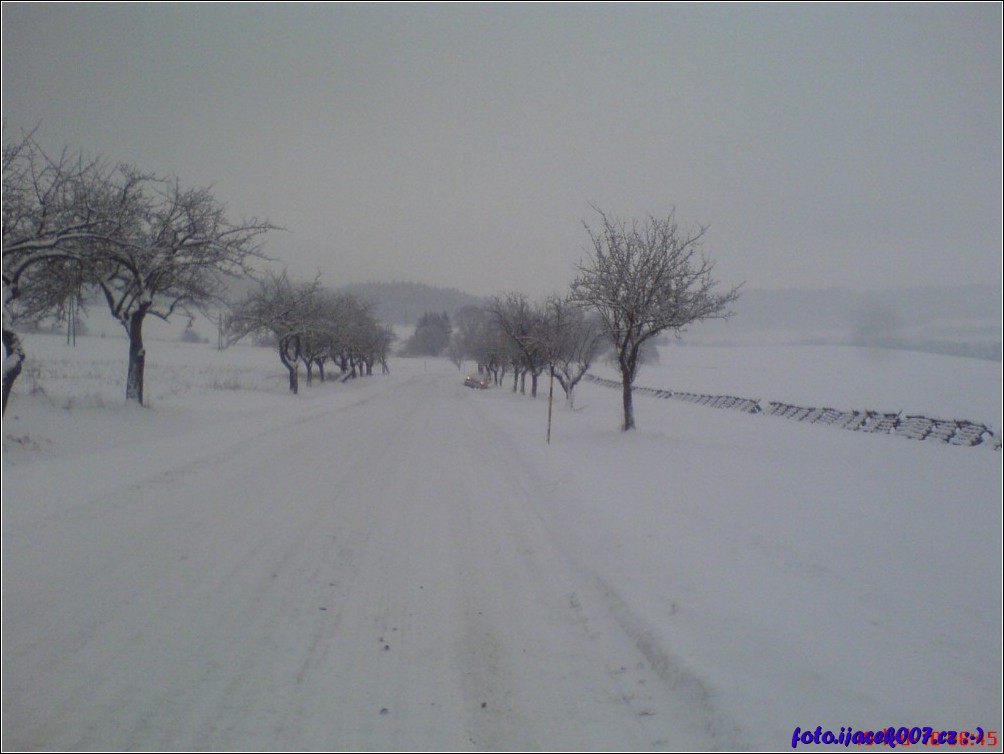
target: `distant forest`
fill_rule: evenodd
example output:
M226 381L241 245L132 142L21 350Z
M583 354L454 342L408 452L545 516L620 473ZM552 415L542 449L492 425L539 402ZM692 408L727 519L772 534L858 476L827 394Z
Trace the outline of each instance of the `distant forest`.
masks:
M481 306L487 304L487 299L474 296L455 289L439 288L418 283L404 282L379 282L375 283L348 284L340 287L336 290L352 294L360 300L373 302L376 307L376 318L387 324L414 326L420 317L427 312L446 313L452 318L455 311L469 305Z

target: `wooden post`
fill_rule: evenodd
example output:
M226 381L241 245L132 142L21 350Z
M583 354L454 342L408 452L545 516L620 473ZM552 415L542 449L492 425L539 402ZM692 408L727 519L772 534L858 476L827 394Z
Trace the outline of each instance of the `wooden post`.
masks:
M552 363L550 370L550 383L549 387L548 410L547 442L548 445L550 443L552 420L553 391L554 379L554 368Z

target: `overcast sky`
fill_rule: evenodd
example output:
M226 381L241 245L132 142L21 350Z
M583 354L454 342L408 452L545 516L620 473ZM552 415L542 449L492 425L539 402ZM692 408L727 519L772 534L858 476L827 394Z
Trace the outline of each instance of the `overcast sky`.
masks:
M388 280L418 281L484 295L515 289L534 296L566 288L589 240L583 223L595 224L593 205L623 219L675 213L682 225L709 225L705 247L722 282L760 288L840 286L861 289L932 284L1000 283L1002 275L1002 4L556 4L56 4L3 3L3 138L40 124L38 139L48 147L68 146L179 178L185 186L211 185L232 216L262 216L287 229L268 240L268 251L301 277L320 271L326 284Z

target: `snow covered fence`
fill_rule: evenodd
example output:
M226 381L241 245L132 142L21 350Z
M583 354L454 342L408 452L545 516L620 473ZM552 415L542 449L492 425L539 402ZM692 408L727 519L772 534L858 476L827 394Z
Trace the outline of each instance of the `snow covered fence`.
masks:
M753 414L762 412L759 400L733 396L700 394L657 389L642 387L635 387L634 392L664 399L671 398L716 408L737 410ZM621 382L597 377L586 374L585 379L608 387L620 389Z
M663 399L672 398L710 407L737 410L751 414L759 413L801 422L834 426L854 431L899 435L910 439L932 441L960 446L972 446L983 445L1001 451L1001 437L986 425L966 420L949 420L899 412L861 411L842 411L831 408L804 407L778 402L770 402L765 411L759 400L729 396L700 394L642 387L636 387L635 392ZM611 388L621 388L621 382L587 375L586 380Z
M827 424L852 430L873 433L894 434L917 440L928 440L962 446L989 445L999 450L1002 442L987 425L965 420L955 420L935 418L918 415L872 411L839 411L829 408L809 408L794 406L778 402L771 402L766 411L768 415L813 423Z
M731 396L719 396L679 392L672 392L666 396L700 405L704 405L714 408L731 409L753 414L760 413L762 409L758 400Z

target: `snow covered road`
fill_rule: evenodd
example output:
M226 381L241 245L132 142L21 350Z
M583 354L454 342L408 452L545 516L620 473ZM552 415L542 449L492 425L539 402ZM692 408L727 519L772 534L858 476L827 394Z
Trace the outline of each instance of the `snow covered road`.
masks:
M567 557L534 510L546 487L478 403L486 396L458 387L459 381L421 373L362 386L351 402L289 415L208 434L201 445L195 431L186 450L169 457L146 446L149 464L125 454L122 476L104 474L100 486L47 491L42 467L7 474L7 500L35 499L39 508L8 513L5 528L33 528L29 537L5 539L5 746L34 749L343 749L592 748L645 749L696 744L730 733L730 724L709 705L698 683L665 682L605 607L613 597ZM100 462L84 456L78 480L87 466Z
M848 432L638 397L639 431L620 434L618 392L582 384L576 413L556 408L553 443L545 446L546 403L499 389L471 391L446 361L400 360L392 375L306 388L295 398L284 393L271 355L263 349L177 350L152 369L152 409L125 406L101 395L76 403L59 396L61 378L79 396L87 374L119 374L95 338L93 361L73 372L54 349L45 395L20 396L4 420L3 533L3 748L35 750L545 750L774 749L789 746L793 729L890 726L1000 730L1001 463L999 453ZM910 408L938 413L944 381L978 399L982 383L999 381L999 367L911 358L912 370L934 369L931 392L911 396ZM883 388L872 371L858 384L842 350L843 388L861 406ZM826 386L770 353L761 369L802 384ZM715 356L710 350L683 349L673 364ZM748 368L721 372L741 381L756 373ZM972 384L959 384L962 367L972 368ZM728 352L729 358L757 358L758 352ZM652 370L653 384L672 384Z

